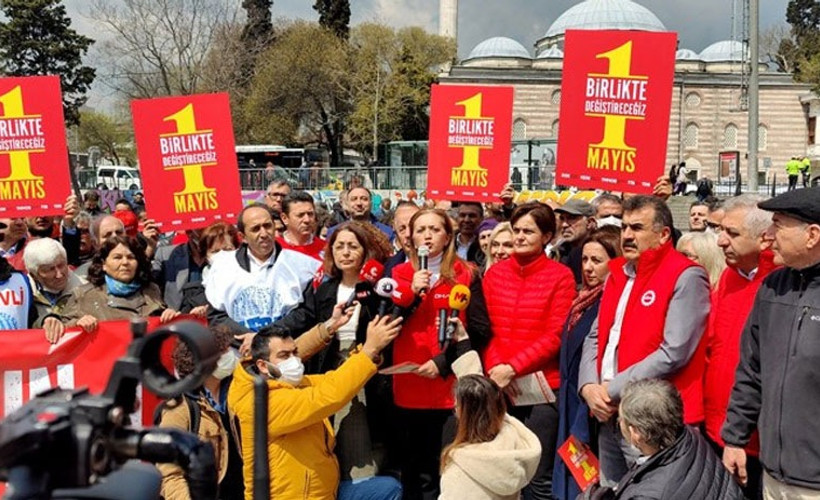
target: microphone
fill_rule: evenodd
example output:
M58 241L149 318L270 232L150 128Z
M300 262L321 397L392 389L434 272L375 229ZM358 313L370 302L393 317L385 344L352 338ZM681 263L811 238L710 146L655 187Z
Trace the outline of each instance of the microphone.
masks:
M438 313L438 342L442 351L446 350L448 342L447 333L447 321L449 309L449 293L445 293L441 291L436 291L433 296L433 304Z
M365 281L371 284L374 284L383 276L384 268L383 264L374 259L370 259L364 263L359 274L359 281Z
M457 284L451 290L449 297L450 318L456 318L469 304L471 297L471 292L468 286ZM447 342L452 341L455 330L455 325L454 325L448 321L445 335Z
M396 281L390 278L382 278L377 283L375 287L375 292L380 298L378 309L378 315L381 317L387 315L387 311L389 306L393 305L393 295L398 285Z
M417 253L419 264L419 270L428 270L428 257L430 251L428 245L422 245L417 249ZM425 287L424 289L420 290L420 294L425 294L427 290Z
M353 306L354 302L358 301L361 303L371 295L372 291L372 287L369 283L364 281L360 281L355 285L354 290L345 304L344 309L345 310Z

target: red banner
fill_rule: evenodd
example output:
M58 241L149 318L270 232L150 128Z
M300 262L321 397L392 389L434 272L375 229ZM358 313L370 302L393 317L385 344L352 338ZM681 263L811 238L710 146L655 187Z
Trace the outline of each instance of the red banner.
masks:
M498 201L500 192L509 179L513 94L513 87L432 85L429 141L428 182L427 198L461 201L472 201L485 202Z
M170 231L204 227L218 221L235 222L242 204L228 93L218 93L131 101L131 106L138 154L148 216L156 221L162 231Z
M47 341L43 330L17 330L0 332L0 374L2 381L0 388L0 398L3 402L0 420L24 404L37 394L49 388L58 386L65 389L88 387L92 394L100 394L106 385L116 360L125 354L132 339L129 321L108 321L99 323L98 329L90 334L76 328L69 329L57 344L52 345ZM142 424L151 425L153 412L159 399L145 391L141 408ZM159 318L149 318L149 332L159 325Z
M66 199L70 193L70 180L60 82L59 76L9 77L0 79L0 163L0 217L7 218L53 215L62 213Z
M561 458L572 475L581 490L584 491L592 484L598 482L600 474L599 463L597 459L586 444L582 443L579 439L572 435L558 448L558 454Z
M665 171L666 155L675 60L676 34L632 31L605 31L567 30L566 35L562 83L556 183L560 185L649 194L657 180Z

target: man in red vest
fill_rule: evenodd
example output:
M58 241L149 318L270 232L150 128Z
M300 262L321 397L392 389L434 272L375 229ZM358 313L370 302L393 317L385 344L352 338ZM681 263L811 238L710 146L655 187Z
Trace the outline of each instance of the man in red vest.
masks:
M700 342L707 325L710 289L708 277L704 269L684 257L673 248L671 240L673 221L669 208L661 199L653 196L634 196L624 203L623 228L621 242L623 257L610 261L610 273L602 296L599 315L583 347L578 386L593 415L602 423L599 436L599 450L603 485L614 486L638 458L638 451L624 441L614 417L623 388L628 381L652 378L664 378L673 383L681 394L684 405L684 422L692 426L704 420L702 383L705 345Z
M723 207L725 215L721 222L718 243L723 251L727 265L713 294L706 344L706 368L704 378L704 405L706 434L718 453L722 455L724 443L719 434L725 419L736 368L740 358L740 340L742 331L757 292L764 278L776 267L773 262L774 256L770 249L772 242L765 234L771 222L771 213L758 209L757 204L765 200L764 196L747 194L727 200ZM761 498L761 468L757 458L759 454L759 442L756 434L745 449L750 457L747 465L749 480L744 492L747 498Z

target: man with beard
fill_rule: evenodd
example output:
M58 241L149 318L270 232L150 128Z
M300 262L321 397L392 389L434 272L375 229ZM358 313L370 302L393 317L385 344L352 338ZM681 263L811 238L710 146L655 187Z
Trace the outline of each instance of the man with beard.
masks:
M372 196L370 190L364 187L354 187L348 191L346 199L350 215L350 220L371 224L384 233L392 243L394 237L394 232L391 227L378 221L378 220L371 212L371 202ZM328 240L337 227L337 226L329 228L327 235Z
M615 416L622 391L628 382L648 378L664 378L673 383L681 393L684 406L684 423L695 426L704 421L703 397L704 345L700 341L706 328L709 311L710 284L705 270L676 251L672 245L672 214L665 202L654 196L635 196L625 201L621 243L624 257L611 260L609 266L611 271L602 295L598 317L584 343L580 367L578 386L594 417L602 423L599 438L599 454L603 485L613 486L639 458L622 436Z
M555 209L555 213L559 215L561 239L558 248L560 255L560 262L571 269L575 278L576 286L582 286L582 249L588 235L596 228L595 209L590 203L580 199L570 199L561 206Z
M291 249L319 260L323 259L323 252L325 245L324 241L315 236L317 219L313 197L305 191L296 191L287 196L282 202L281 219L286 229L281 236L275 239L283 249Z

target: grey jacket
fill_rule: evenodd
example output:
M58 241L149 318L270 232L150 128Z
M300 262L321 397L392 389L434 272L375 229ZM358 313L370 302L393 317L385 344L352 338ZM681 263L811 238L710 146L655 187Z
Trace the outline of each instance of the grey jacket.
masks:
M761 285L741 338L741 357L721 436L728 445L744 447L756 428L760 432L761 463L771 476L785 483L820 490L820 262L811 267L800 271L787 268L772 272Z

